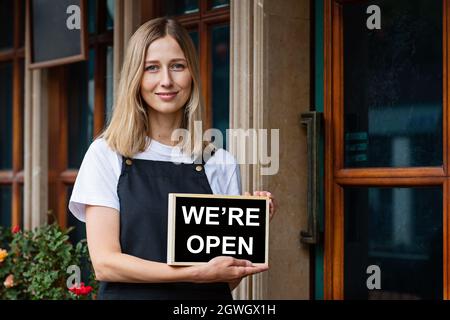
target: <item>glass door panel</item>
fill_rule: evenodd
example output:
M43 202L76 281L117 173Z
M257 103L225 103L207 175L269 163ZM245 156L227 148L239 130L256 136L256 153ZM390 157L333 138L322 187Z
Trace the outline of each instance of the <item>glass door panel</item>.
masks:
M380 1L362 1L343 5L344 109L344 166L349 168L372 167L394 167L439 166L443 164L443 124L442 117L443 95L443 80L442 1L416 0L384 0ZM366 12L368 6L376 4L380 7L381 29L368 29L366 22L369 16Z
M345 272L344 277L345 299L442 299L443 293L443 234L442 230L443 212L443 195L441 186L435 187L421 187L405 188L395 187L347 187L344 191L345 214L344 218L345 224L344 247L345 257L344 264ZM374 272L367 272L369 266L375 266L380 269L379 276L380 288L367 287L367 280Z

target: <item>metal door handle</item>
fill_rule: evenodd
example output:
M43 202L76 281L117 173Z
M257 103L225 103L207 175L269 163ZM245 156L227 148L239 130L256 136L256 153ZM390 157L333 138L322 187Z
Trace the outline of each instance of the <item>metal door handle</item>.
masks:
M320 186L319 179L319 152L322 121L322 112L312 112L301 113L301 125L306 126L307 136L307 148L308 162L307 166L308 172L308 188L307 203L308 225L308 231L300 231L300 242L308 244L318 244L318 223Z

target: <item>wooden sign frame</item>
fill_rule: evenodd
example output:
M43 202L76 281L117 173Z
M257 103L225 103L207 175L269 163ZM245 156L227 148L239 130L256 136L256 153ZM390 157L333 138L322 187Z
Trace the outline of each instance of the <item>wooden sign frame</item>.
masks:
M81 25L80 28L80 52L77 54L65 57L58 58L46 61L34 62L34 45L33 26L34 28L33 19L32 1L36 0L26 0L27 37L27 40L29 44L30 52L28 56L28 67L31 69L45 68L68 64L81 61L84 61L88 59L88 42L87 19L87 0L79 0L80 2Z
M253 196L234 196L222 195L200 194L169 193L168 216L167 248L167 264L177 266L200 265L207 263L207 261L203 262L175 261L175 247L176 225L176 202L177 198L202 198L225 199L257 200L260 201L265 199L265 243L264 262L258 262L253 265L268 265L269 243L269 205L270 199L269 197Z

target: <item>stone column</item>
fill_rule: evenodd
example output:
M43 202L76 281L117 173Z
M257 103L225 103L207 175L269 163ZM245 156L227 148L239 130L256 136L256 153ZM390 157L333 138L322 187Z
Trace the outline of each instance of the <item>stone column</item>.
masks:
M230 11L230 81L230 128L238 128L247 129L252 127L253 117L253 31L253 0L232 0ZM242 281L240 285L232 292L235 299L251 299L251 278L248 277ZM240 167L241 172L242 190L243 192L252 190L252 174L251 165L243 163ZM230 140L230 152L235 155L246 151L233 140Z
M306 136L300 125L300 113L310 110L310 25L309 0L231 0L231 23L230 128L279 130L279 169L277 174L263 177L260 163L241 165L243 191L268 190L274 194L279 204L278 213L270 227L269 271L247 279L234 292L236 299L309 299L309 248L300 245L299 232L307 227L307 155ZM231 141L230 151L235 154L240 151L235 141ZM261 151L261 145L257 145L257 150Z

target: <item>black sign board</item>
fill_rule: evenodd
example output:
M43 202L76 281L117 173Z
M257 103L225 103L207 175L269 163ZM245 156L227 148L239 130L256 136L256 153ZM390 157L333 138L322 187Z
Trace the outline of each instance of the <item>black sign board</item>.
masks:
M268 264L269 210L269 198L256 196L230 196L198 194L177 194L171 193L169 197L168 240L167 263L171 265L191 265L205 263L216 256L232 256L236 258L249 260L255 264Z
M29 65L30 68L40 68L66 64L84 60L87 60L87 33L85 11L86 13L86 0L27 0L27 16L29 20L28 26L29 30L31 51Z

